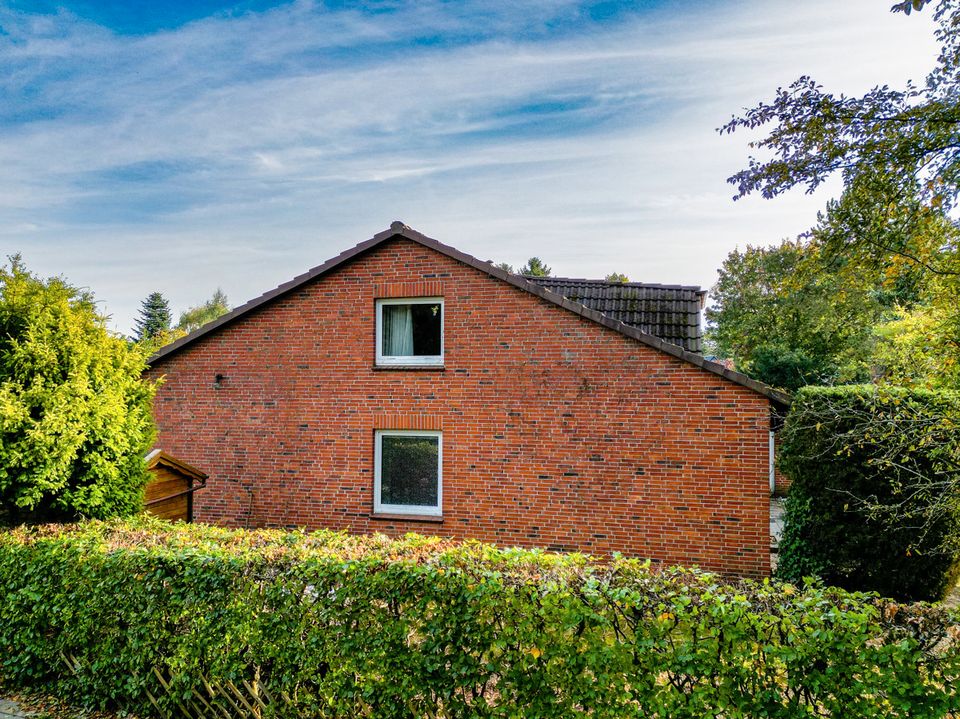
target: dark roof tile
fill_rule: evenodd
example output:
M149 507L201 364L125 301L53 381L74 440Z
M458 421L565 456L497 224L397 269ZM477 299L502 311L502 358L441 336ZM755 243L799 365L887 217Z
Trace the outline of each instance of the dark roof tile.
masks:
M524 276L528 280L618 321L693 352L702 352L702 335L700 317L706 292L695 286L665 285L629 282L622 283L597 280L550 277Z

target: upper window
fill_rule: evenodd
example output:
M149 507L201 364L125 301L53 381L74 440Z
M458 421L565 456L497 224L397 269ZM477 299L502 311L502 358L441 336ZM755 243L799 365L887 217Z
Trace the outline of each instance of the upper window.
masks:
M442 365L444 360L443 353L443 302L441 298L430 298L378 300L376 306L376 364L381 365Z
M441 483L442 451L442 437L439 431L385 430L375 432L375 463L374 512L392 514L441 515L442 488Z

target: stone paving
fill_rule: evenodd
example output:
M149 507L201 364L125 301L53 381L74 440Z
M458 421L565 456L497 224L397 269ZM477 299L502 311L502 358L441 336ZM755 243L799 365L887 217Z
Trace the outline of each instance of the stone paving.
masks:
M784 498L772 498L770 502L770 524L771 546L776 547L782 534L783 528L784 502Z
M0 699L0 719L22 719L30 715L21 710L19 705L15 702L5 699Z

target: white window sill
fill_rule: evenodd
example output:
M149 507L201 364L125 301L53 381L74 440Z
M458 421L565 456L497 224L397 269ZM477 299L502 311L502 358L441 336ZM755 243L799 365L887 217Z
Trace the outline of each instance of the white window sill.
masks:
M408 365L396 364L380 365L376 364L372 366L372 370L381 371L399 370L406 371L414 370L431 371L445 371L445 366L441 364L439 365L413 364Z

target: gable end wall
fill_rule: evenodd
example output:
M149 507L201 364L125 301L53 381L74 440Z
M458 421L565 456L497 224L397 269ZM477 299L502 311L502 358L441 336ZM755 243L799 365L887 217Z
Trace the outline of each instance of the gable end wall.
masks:
M769 573L767 444L769 401L755 392L580 317L415 242L395 238L158 362L148 375L165 378L154 400L160 446L210 474L206 488L193 497L196 520L235 526L300 526L397 535L408 531L600 554L619 551L659 562L693 564L731 574L760 577ZM443 429L443 522L373 518L373 440L377 428ZM374 300L407 287L427 286L445 299L445 369L437 371L374 369Z

